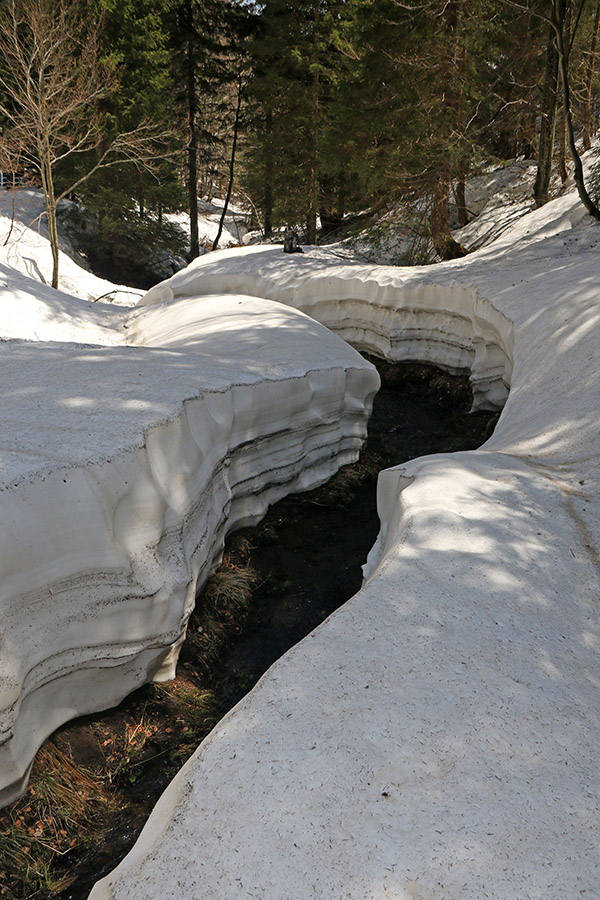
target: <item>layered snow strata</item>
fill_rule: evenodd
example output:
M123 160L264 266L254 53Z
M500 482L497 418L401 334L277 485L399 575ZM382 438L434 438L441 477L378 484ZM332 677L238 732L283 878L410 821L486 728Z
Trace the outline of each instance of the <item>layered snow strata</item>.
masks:
M342 264L334 257L306 255L289 263L282 261L280 247L254 247L241 252L224 251L215 258L210 254L150 290L140 302L141 307L201 294L242 292L277 300L305 312L328 327L358 349L391 361L408 360L432 363L453 373L470 370L474 408L501 409L507 397L512 367L512 327L510 322L471 286L459 283L431 283L420 271Z
M165 316L160 308L141 312L129 330L130 347L7 341L0 345L5 394L3 401L4 440L0 456L0 512L4 535L0 549L0 801L7 803L24 789L32 757L46 736L68 719L118 703L129 692L147 680L171 678L198 587L219 558L227 531L259 520L269 504L290 492L315 487L358 456L379 379L375 370L342 341L303 314L265 300L237 296L174 304Z
M152 291L149 300L194 289L241 284L294 305L321 304L345 328L343 298L356 297L358 283L379 308L407 307L419 296L429 312L436 305L456 347L456 310L472 327L470 358L491 385L510 377L511 391L493 436L479 451L422 458L380 474L378 493L382 532L369 557L363 589L269 670L257 686L214 730L164 793L130 855L93 889L90 900L235 900L243 895L268 900L385 900L573 900L600 897L600 676L600 428L600 303L597 286L598 226L548 236L544 231L553 211L549 203L493 252L422 271L346 267L311 250L293 263L264 250L251 257L216 257ZM423 350L444 365L454 365L446 343L422 329ZM378 303L389 287L389 304ZM566 221L568 209L553 208Z

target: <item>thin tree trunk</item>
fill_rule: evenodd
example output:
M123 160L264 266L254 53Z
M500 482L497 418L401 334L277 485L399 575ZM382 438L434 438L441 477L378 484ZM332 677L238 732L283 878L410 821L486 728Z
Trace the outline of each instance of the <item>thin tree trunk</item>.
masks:
M467 64L466 40L458 33L458 25L463 19L463 3L455 3L453 12L452 27L455 33L454 48L454 55L456 74L456 81L459 86L456 101L457 124L460 135L460 148L459 155L456 165L456 180L453 186L453 190L456 203L458 221L461 226L468 224L469 217L466 205L466 180L469 158L469 151L466 136L467 132L464 96L464 92L460 88L462 81L459 72L464 76Z
M595 70L600 22L600 0L598 0L596 8L594 23L590 48L587 61L586 72L586 84L585 97L583 111L583 146L585 152L591 149L592 117L592 95L593 81Z
M242 82L240 77L238 84L238 92L233 135L232 150L230 160L228 186L223 208L219 223L217 234L212 246L212 251L216 250L222 233L224 222L231 196L234 179L236 151L238 138L240 115L242 100Z
M434 186L432 208L430 216L430 228L432 243L441 260L448 260L466 255L466 250L450 235L449 220L449 208L450 182L448 177L439 175Z
M547 45L546 64L542 102L541 121L538 151L538 165L534 190L534 198L537 207L541 206L549 200L549 192L551 177L556 125L558 78L559 62L554 29L551 28Z
M568 178L567 157L567 129L565 116L563 110L560 118L559 133L559 155L558 166L561 183L564 184ZM570 49L571 43L572 5L570 0L566 0L565 15L563 30L565 46Z
M272 233L273 211L273 184L274 172L273 149L273 114L270 105L266 111L265 123L267 142L265 148L265 172L264 195L264 234L265 238L269 237Z
M12 175L13 183L11 193L11 221L9 230L6 238L3 244L4 248L7 246L14 228L15 218L15 176L14 171Z
M453 184L453 191L456 204L458 221L461 226L467 225L469 221L469 215L466 203L466 164L463 158L459 164L459 172L457 181Z
M343 201L338 191L335 179L329 176L322 176L320 179L319 190L319 215L322 234L328 234L339 228L343 222L344 214Z
M189 30L187 48L187 93L189 140L187 149L188 161L188 200L190 219L190 244L189 259L192 260L199 256L198 203L197 199L198 195L197 152L198 148L197 133L197 111L195 65L194 27L192 1L188 0L187 12Z
M567 0L553 0L553 16L552 21L556 36L560 71L563 90L563 107L567 130L567 138L569 149L574 165L574 178L580 199L588 212L593 218L600 220L600 211L589 195L585 186L582 162L576 146L574 128L572 120L570 86L568 73L569 51L565 46L564 35L565 13Z
M50 243L53 263L52 278L52 287L58 289L59 261L59 250L55 195L54 191L53 178L49 148L46 136L42 135L39 142L40 169Z
M432 243L441 260L447 260L465 255L465 250L451 237L449 221L449 203L451 186L455 172L451 162L446 159L441 159L435 177L432 198L432 207L429 223ZM457 0L448 0L444 8L444 29L452 44L452 54L445 58L443 71L448 88L446 102L449 108L453 110L456 123L461 125L464 118L462 96L458 74L462 58L462 47L457 31L462 11L462 3Z
M559 122L559 145L558 168L561 183L564 184L568 178L567 157L567 144L566 125L564 113L562 113Z
M311 117L312 123L308 187L308 205L306 217L307 231L306 239L308 244L317 244L317 217L319 202L319 176L318 153L318 140L317 133L320 111L319 35L319 28L320 10L318 1L315 5L315 11L313 25L313 68L312 91L312 113Z

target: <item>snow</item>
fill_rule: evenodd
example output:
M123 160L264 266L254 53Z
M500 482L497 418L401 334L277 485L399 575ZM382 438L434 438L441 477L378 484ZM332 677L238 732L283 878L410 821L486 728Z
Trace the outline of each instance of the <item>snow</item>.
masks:
M219 223L222 215L224 201L214 197L210 202L198 198L198 213L199 243L203 253L210 250L218 232ZM248 232L245 222L245 213L238 207L230 202L224 221L219 243L220 248L239 246ZM167 215L168 220L180 226L186 234L190 233L189 214L185 213Z
M436 266L400 269L358 264L317 248L290 257L274 246L210 253L151 291L133 311L97 299L106 286L65 258L63 292L49 289L48 246L42 234L26 232L19 246L11 240L0 251L0 348L5 384L0 469L1 570L0 611L0 771L4 803L23 790L34 751L49 733L68 718L112 704L147 679L171 676L196 589L220 556L226 531L257 520L280 495L319 483L358 452L377 379L374 371L330 331L391 359L423 359L449 369L470 367L475 406L504 407L495 433L479 451L421 458L382 473L377 488L382 531L367 560L362 591L272 667L250 694L216 727L162 796L131 854L91 892L93 900L256 896L266 900L318 900L328 897L410 900L565 900L600 897L599 808L600 499L598 225L590 222L571 188L561 197L510 222L491 200L471 233L497 235L467 258ZM18 192L22 223L40 197ZM0 226L8 233L10 195L4 194Z
M170 307L135 310L86 299L98 288L97 278L74 266L64 266L80 297L59 292L0 261L0 358L3 375L3 435L0 445L0 520L3 536L0 552L0 803L7 803L24 790L33 756L44 739L67 719L114 705L145 681L172 677L197 589L219 559L227 532L260 519L270 504L290 492L316 487L359 453L378 380L375 370L347 345L304 314L264 299L240 295L186 300ZM12 263L29 262L42 276L50 250L44 238L26 231L19 249L7 244ZM28 215L34 195L22 197Z
M50 285L52 278L52 260L44 212L43 196L40 190L19 188L15 190L0 189L0 262L42 284ZM87 271L87 261L70 243L65 233L60 231L59 288L67 294L91 301L103 300L108 303L130 307L137 303L145 291L126 286L114 284ZM209 202L198 199L200 247L210 248L216 236L223 206L223 200L216 198ZM230 204L219 243L222 248L239 245L247 233L244 211L234 204ZM189 214L175 213L165 217L180 228L189 235ZM70 201L62 201L58 211L68 209Z
M468 225L454 231L453 235L457 241L471 251L494 242L514 223L527 213L534 209L533 190L537 168L536 164L530 160L519 160L507 166L493 167L468 181L465 193L466 205L469 212L474 217Z
M29 189L0 190L0 262L42 284L50 285L52 281L52 259L44 214L43 196L39 190ZM80 298L93 301L106 296L114 303L132 307L144 292L116 285L85 270L83 258L78 256L63 238L59 258L59 287L62 291Z
M283 259L280 248L255 248L206 256L145 295L141 309L163 311L192 297L245 293L276 299L307 312L343 336L389 357L434 360L449 369L470 365L477 403L505 406L493 436L477 451L421 458L382 473L377 488L382 530L365 566L365 582L358 594L272 667L255 688L211 733L164 793L130 855L93 889L90 900L128 900L259 897L265 900L320 900L324 898L420 900L561 900L600 896L599 676L600 630L600 431L599 298L596 280L600 227L584 216L573 191L511 224L497 240L465 259L417 270L356 265L321 250Z

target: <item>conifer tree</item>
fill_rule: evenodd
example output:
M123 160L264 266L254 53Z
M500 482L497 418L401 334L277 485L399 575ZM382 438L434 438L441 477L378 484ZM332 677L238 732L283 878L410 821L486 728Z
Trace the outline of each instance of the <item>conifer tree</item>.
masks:
M159 245L172 235L162 220L163 212L181 208L183 198L175 158L180 142L176 133L171 97L173 93L169 53L163 21L169 10L168 0L95 0L102 23L102 50L105 60L119 75L118 89L102 103L99 143L107 142L115 132L145 128L154 130L153 159L145 166L124 168L107 174L101 171L83 185L78 193L87 210L96 216L97 231L92 234L88 223L88 253L99 264L108 264L118 270L121 258L129 264L136 251L135 244L143 243L145 234Z
M254 113L254 127L249 137L245 160L244 185L263 214L265 233L269 233L273 224L302 224L309 244L317 240L317 220L328 193L330 206L334 166L328 167L328 138L331 128L331 111L338 88L342 56L339 45L339 36L351 5L339 0L312 0L299 6L289 0L266 0L256 18L256 31L249 48L253 64L253 76L249 91Z
M224 155L224 146L229 146L229 140L235 118L230 113L236 109L241 35L248 12L232 0L178 0L177 4L170 4L170 14L166 21L168 29L176 89L175 95L178 105L182 127L187 134L186 149L186 179L191 238L189 259L199 256L198 211L197 200L200 192L211 194L219 175Z
M566 140L574 168L574 179L580 199L589 214L600 221L600 210L589 194L585 184L582 161L576 143L576 136L574 118L574 98L571 81L573 50L586 4L585 0L579 0L576 6L571 0L549 0L540 10L536 0L503 0L507 5L533 14L548 24L553 34L553 47L558 58L563 116L566 129Z
M450 234L449 219L450 190L455 186L463 219L466 215L463 186L480 133L481 123L479 114L490 58L484 49L485 37L483 23L490 27L490 0L409 2L398 3L394 0L370 0L357 12L361 21L357 45L360 60L356 85L358 130L368 169L357 162L357 169L378 192L410 199L419 205L428 207L431 241L442 260L463 253Z

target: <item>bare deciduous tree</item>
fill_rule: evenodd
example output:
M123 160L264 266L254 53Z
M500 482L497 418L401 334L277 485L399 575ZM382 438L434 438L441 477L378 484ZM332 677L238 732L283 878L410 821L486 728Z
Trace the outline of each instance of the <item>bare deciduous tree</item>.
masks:
M600 210L589 194L585 185L582 161L577 148L572 114L571 93L569 74L569 61L574 39L586 0L577 0L572 29L567 27L571 11L571 0L548 0L549 9L547 13L538 12L531 8L528 0L503 0L508 6L532 13L548 23L554 35L554 45L557 53L562 91L562 103L568 148L574 165L574 179L579 196L588 213L596 220L600 220Z
M586 55L586 65L585 88L583 115L583 143L584 151L591 150L592 112L592 99L593 83L595 71L600 25L600 0L597 0L594 16L590 47Z
M117 88L117 75L100 59L100 21L91 18L84 21L77 14L68 0L7 0L0 15L0 112L7 123L1 142L0 152L10 171L18 158L37 170L42 186L53 260L52 287L58 287L59 252L56 211L58 202L99 169L131 162L139 166L148 166L157 155L156 131L150 124L143 124L134 130L107 138L100 129L99 102ZM82 174L57 195L55 189L56 168L75 154L88 154L88 164Z

